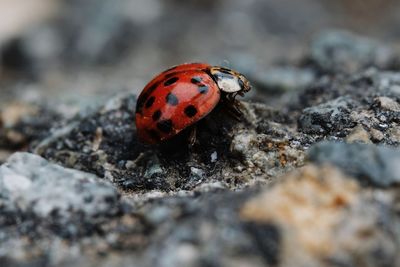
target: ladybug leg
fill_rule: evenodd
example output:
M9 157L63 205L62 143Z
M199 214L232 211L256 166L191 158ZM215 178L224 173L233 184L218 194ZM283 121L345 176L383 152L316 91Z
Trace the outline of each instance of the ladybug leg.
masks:
M197 131L197 127L194 126L190 131L188 139L189 143L189 147L193 147L196 141Z
M226 108L225 109L231 117L232 117L238 121L241 121L243 114L240 108L241 108L241 103L235 99L237 93L232 93L234 94L226 94L223 102Z
M230 102L234 102L235 100L235 96L236 98L237 93L230 93L225 95L226 100Z
M238 105L236 104L238 103L227 104L227 110L228 114L238 121L241 121L243 114L241 110L240 110Z

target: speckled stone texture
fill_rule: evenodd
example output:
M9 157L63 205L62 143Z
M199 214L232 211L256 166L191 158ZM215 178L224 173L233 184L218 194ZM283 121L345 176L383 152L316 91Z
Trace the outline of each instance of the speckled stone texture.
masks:
M132 81L128 60L158 64L163 60L160 51L170 49L170 56L181 51L166 36L185 37L185 33L173 31L174 22L163 16L162 8L186 17L184 6L173 10L156 0L144 1L134 17L120 8L130 1L119 0L116 6L106 1L87 1L78 10L72 1L64 2L66 12L77 20L61 17L47 24L48 28L20 35L14 51L15 55L26 56L31 62L16 70L30 73L23 84L10 82L6 89L15 92L16 101L1 101L0 112L0 249L0 266L97 266L112 267L135 266L193 266L351 267L400 267L399 173L400 151L400 53L389 44L343 31L328 31L316 36L299 59L268 66L251 67L252 58L240 53L232 67L244 71L255 87L241 103L242 116L240 120L233 119L221 104L197 125L197 140L192 147L188 146L186 130L168 142L153 146L141 144L137 139L134 118L136 99L141 83ZM72 72L80 58L83 62L76 83L63 80L57 71L50 73L49 66L65 65ZM58 93L55 101L26 88L48 88L54 85L61 82L58 88L68 88L68 94ZM143 40L160 41L158 49L134 41L143 25L161 34L143 36ZM229 42L229 31L224 31L237 17L222 17L215 30L223 32L222 42ZM200 9L204 2L194 1L199 13L216 14L223 1L206 1L209 9ZM83 88L95 89L86 99L64 98ZM39 53L40 40L52 40L54 51L48 47ZM115 78L112 83L103 83L103 72ZM158 30L155 21L163 18L166 24ZM63 40L70 40L69 49L56 50L67 45ZM74 30L77 22L83 22L84 27ZM105 71L98 66L114 66ZM99 11L106 15L97 20ZM196 22L193 29L205 21ZM147 65L137 63L145 70Z

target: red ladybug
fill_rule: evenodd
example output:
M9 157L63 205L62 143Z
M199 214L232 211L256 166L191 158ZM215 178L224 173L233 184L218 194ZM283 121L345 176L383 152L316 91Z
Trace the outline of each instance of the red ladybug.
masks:
M192 125L204 117L214 109L220 100L230 102L234 108L234 99L237 94L242 96L251 89L250 83L243 75L233 70L216 66L212 66L202 63L191 63L175 66L165 71L153 78L145 87L138 98L136 108L136 126L139 139L144 143L155 144L173 137L184 129Z

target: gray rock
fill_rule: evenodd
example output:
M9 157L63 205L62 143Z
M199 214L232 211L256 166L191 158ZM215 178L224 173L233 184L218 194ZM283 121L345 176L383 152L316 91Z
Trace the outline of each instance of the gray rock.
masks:
M302 168L286 175L280 182L246 202L241 211L241 218L251 223L250 231L254 233L255 241L270 261L275 258L274 266L398 266L399 258L396 252L399 242L399 236L393 232L399 225L399 221L390 206L393 202L389 196L380 190L366 190L334 167L330 166L319 167L312 165L307 165ZM280 237L279 247L276 243L272 243L272 236ZM272 222L276 224L275 235L271 230Z
M278 92L283 92L287 91L300 90L305 88L309 86L316 79L315 75L313 71L309 69L303 69L291 67L276 67L261 72L260 70L256 71L251 77L253 82L257 85L257 87L267 91Z
M308 133L323 134L340 131L347 127L351 127L354 126L354 122L350 119L350 113L354 106L355 106L355 102L349 97L343 97L338 98L316 106L311 107L304 109L301 116L300 115L299 124L300 128L303 132Z
M118 202L119 196L116 190L109 184L100 180L94 175L71 169L67 169L55 164L49 162L39 156L27 153L14 153L0 168L0 198L7 203L9 209L24 213L29 213L39 218L47 218L56 214L57 218L65 222L70 218L79 214L81 215L83 220L90 220L98 217L115 215L118 210Z
M400 151L399 149L367 144L353 143L352 144L331 142L324 142L316 145L311 148L308 153L308 157L310 161L320 164L331 164L338 167L361 182L363 184L370 184L381 187L386 187L396 185L400 183Z
M388 64L393 55L392 51L387 47L373 40L364 37L358 36L346 31L328 31L316 36L311 47L311 58L322 70L337 72L352 72L360 70L368 66L384 66Z
M63 15L59 17L57 24L50 23L34 28L19 37L16 44L13 44L13 49L18 51L18 56L23 58L25 64L20 65L32 65L34 71L41 68L47 68L52 65L59 63L60 59L67 62L78 60L83 64L115 61L121 58L127 50L136 43L132 41L136 33L137 27L135 27L134 14L131 15L127 9L129 3L124 0L117 0L117 2L111 5L106 1L89 1L77 5L77 1L70 1L63 4ZM147 2L143 1L137 8L137 14L141 14L142 10L148 8ZM4 52L13 55L9 51Z
M387 97L377 97L375 100L376 103L381 109L396 112L400 112L400 104L396 101L394 99Z
M137 28L134 21L129 16L127 10L129 4L124 0L119 0L111 5L109 1L88 1L83 4L77 5L77 1L71 1L66 4L64 8L66 17L62 19L63 24L60 30L62 39L70 38L70 49L65 50L63 55L65 60L69 60L69 58L87 63L110 62L120 59L125 53L130 48L134 45L133 39L136 35ZM144 10L142 6L147 7L147 5L144 1L142 4L137 6L138 10ZM64 44L68 40L62 40ZM72 20L69 16L73 16Z
M344 32L333 32L322 35L312 44L311 58L304 58L302 40L309 33L334 21L347 24L348 14L359 23L358 5L349 1L272 1L209 0L197 1L127 0L59 0L60 11L42 26L25 30L0 53L2 60L0 102L8 104L0 107L0 162L6 162L0 169L0 266L94 266L98 267L147 266L230 266L272 266L276 267L303 266L354 266L379 267L400 266L400 246L396 154L389 148L347 145L318 152L315 160L338 161L336 165L361 181L385 188L365 188L333 167L305 166L307 149L321 139L332 139L400 146L400 86L399 61L379 42ZM153 146L144 145L137 140L135 125L135 97L151 77L171 65L199 59L217 65L225 64L245 74L255 87L245 98L260 103L242 102L243 118L237 121L228 116L223 102L197 124L197 143L188 149L185 132L169 142ZM386 25L391 16L381 16L386 5L365 1L369 13L368 22L380 28L373 18L381 17L387 38L399 27ZM9 103L32 98L40 103L50 102L47 110L18 106L8 108ZM73 117L78 109L121 91L130 92ZM14 150L27 150L38 155L19 153L7 159ZM9 70L29 74L21 79ZM287 61L299 58L306 60L293 64ZM182 27L182 21L190 21L190 27ZM334 12L343 9L347 13L339 16Z
M291 148L288 141L295 138L290 127L279 123L267 122L266 118L274 119L279 118L279 112L271 109L262 104L242 104L243 118L239 121L233 119L228 112L223 112L225 107L219 106L205 118L197 123L197 142L194 149L188 150L187 133L183 132L172 139L157 146L149 146L140 142L137 138L134 121L136 97L132 94L126 94L110 100L92 113L75 118L66 126L57 130L33 148L33 152L38 154L49 160L57 162L66 167L79 169L95 174L108 180L123 191L147 192L151 190L171 191L188 190L201 187L201 183L227 182L228 187L236 188L249 182L249 174L255 171L260 172L266 172L273 177L282 165L289 168L300 163L296 156L302 153L301 149ZM274 147L273 151L263 144L268 141ZM248 139L255 139L248 144L241 142ZM282 161L277 160L276 155L281 155ZM243 164L249 167L244 169ZM231 144L232 150L228 151Z
M18 102L9 103L0 108L0 149L5 149L13 151L25 147L49 134L49 129L56 124L62 119L62 115L54 110L43 104L35 104L22 101Z
M365 72L365 76L372 80L373 84L377 87L379 91L387 93L397 97L400 96L400 75L398 72L390 71L378 71L375 69L371 69Z

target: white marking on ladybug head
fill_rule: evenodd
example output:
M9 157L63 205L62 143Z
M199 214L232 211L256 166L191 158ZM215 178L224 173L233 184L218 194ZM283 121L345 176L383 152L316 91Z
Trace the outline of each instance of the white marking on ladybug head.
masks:
M212 67L211 69L211 73L218 86L220 90L226 93L233 93L237 92L241 95L250 90L250 85L248 81L244 76L237 72L232 70L220 67Z
M241 90L241 87L236 77L229 78L225 77L222 78L217 80L218 87L223 91L227 93L232 93L237 92Z

